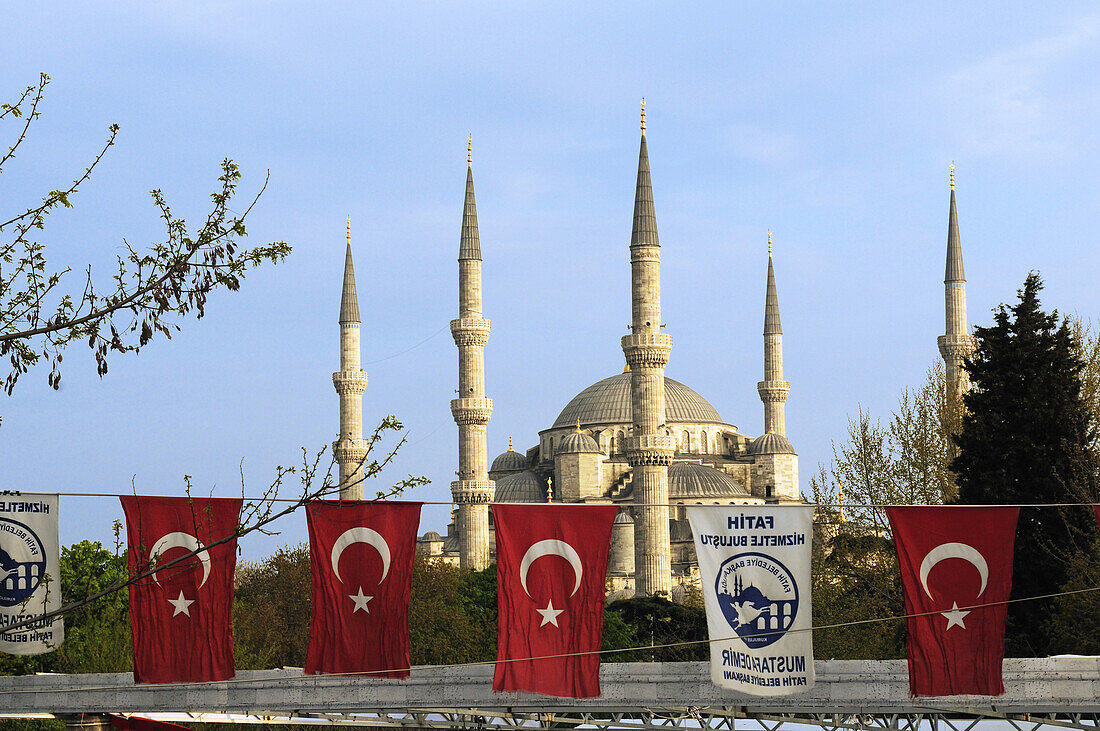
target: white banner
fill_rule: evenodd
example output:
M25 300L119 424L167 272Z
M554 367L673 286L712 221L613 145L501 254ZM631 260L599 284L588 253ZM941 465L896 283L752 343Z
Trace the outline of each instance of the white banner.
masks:
M719 686L758 696L776 696L802 693L814 685L810 576L813 507L805 506L748 505L744 506L686 506L699 563L709 633L712 681Z
M63 618L59 617L34 623L9 632L5 628L61 607L61 590L59 566L58 515L58 496L54 494L23 493L3 491L0 495L0 651L18 655L31 655L49 652L58 648L64 640Z

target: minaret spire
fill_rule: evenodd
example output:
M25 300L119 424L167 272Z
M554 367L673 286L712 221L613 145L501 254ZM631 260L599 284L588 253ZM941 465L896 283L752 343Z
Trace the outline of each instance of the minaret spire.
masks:
M362 397L368 381L367 373L361 369L360 319L351 246L350 215L347 220L347 243L339 319L340 331L340 371L333 373L333 383L340 400L340 432L337 440L333 443L334 457L339 466L341 499L356 500L363 498L363 462L368 452L367 444L362 438Z
M635 505L635 591L638 596L671 595L668 468L674 451L674 442L667 432L664 375L672 344L671 336L661 332L660 273L660 248L655 217L645 128L645 99L642 104L640 145L633 224L630 247L632 282L632 334L622 337L622 346L631 375L633 431L626 441L627 458L632 468Z
M758 392L764 406L764 426L768 432L786 436L785 421L785 403L790 390L790 383L783 378L782 332L772 256L772 236L769 230L768 237L768 264L763 337L764 341L764 379L758 383Z
M488 505L494 497L495 485L488 477L487 426L492 410L492 400L485 397L484 352L490 333L490 321L482 317L481 274L482 264L472 170L472 136L468 138L467 155L468 167L459 251L459 317L450 323L451 332L459 352L459 377L458 398L451 400L451 411L459 431L458 460L458 480L451 483L453 500L457 506L456 528L459 539L460 564L463 568L482 569L490 564Z
M949 216L945 273L945 335L938 337L938 347L945 363L948 400L957 408L962 395L969 390L969 378L963 366L964 359L972 355L976 347L976 340L968 331L965 279L956 207L954 163L950 168L950 193Z

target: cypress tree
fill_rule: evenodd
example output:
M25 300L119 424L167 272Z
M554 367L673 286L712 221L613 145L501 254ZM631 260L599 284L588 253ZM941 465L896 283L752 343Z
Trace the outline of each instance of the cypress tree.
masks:
M1042 287L1041 278L1030 272L1014 306L997 308L992 327L976 327L977 351L966 363L973 389L964 398L965 412L960 433L954 438L960 451L952 465L959 487L958 502L964 504L1046 504L1095 502L1098 492L1097 460L1089 448L1094 425L1082 396L1082 362L1070 326L1054 312L1048 314L1041 309L1038 294ZM1026 507L1021 510L1015 545L1012 599L1056 593L1068 579L1070 560L1088 549L1098 529L1090 507ZM1044 656L1053 649L1048 626L1054 604L1053 600L1032 600L1009 605L1006 650L1009 656Z

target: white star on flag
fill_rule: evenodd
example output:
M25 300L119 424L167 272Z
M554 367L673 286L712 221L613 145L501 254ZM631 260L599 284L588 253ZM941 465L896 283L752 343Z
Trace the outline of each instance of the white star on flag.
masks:
M966 629L963 619L971 612L968 609L967 611L959 610L957 602L953 602L952 610L940 614L948 620L945 630L957 625L962 628Z
M169 603L173 605L174 608L173 617L181 613L182 613L190 617L189 606L194 603L194 600L189 600L185 598L183 592L181 590L177 599L168 599Z
M558 627L557 617L565 610L555 610L550 599L548 601L548 606L544 609L536 609L536 612L542 616L542 621L539 627L544 626L548 623Z
M361 609L366 613L369 614L368 602L373 599L373 596L366 596L363 594L361 586L359 586L357 595L348 595L351 600L356 604L353 610L353 614Z

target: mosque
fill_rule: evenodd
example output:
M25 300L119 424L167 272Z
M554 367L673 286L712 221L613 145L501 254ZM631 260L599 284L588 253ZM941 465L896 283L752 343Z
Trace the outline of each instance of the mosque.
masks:
M697 581L698 571L684 505L801 503L797 453L785 434L785 404L791 384L783 378L782 332L770 237L763 319L763 379L757 385L768 433L755 437L743 434L691 387L663 375L673 343L661 319L660 249L650 175L643 101L633 224L630 244L632 324L622 343L626 365L623 372L601 379L576 395L530 447L517 452L512 445L489 463L486 430L494 404L485 391L484 349L490 335L490 321L482 316L481 256L470 149L459 249L459 313L449 325L458 351L458 396L449 405L458 429L457 480L450 485L456 509L445 536L431 530L417 539L419 552L472 569L483 569L493 561L491 502L618 504L608 564L609 587L620 596L674 596ZM332 375L340 400L340 436L333 446L345 499L361 498L358 471L367 452L362 436L362 397L368 378L360 368L359 317L349 231L340 315L342 369ZM947 365L948 383L965 389L961 362L975 347L966 325L965 288L957 225L952 171L946 282L947 330L938 343Z

